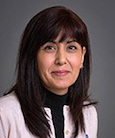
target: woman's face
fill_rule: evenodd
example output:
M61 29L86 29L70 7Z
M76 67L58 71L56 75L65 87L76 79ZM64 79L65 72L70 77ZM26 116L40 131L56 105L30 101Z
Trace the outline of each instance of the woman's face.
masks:
M38 69L39 75L43 83L43 84L47 89L56 94L61 95L65 94L68 90L68 87L72 85L76 80L78 76L83 63L84 57L86 51L85 47L81 48L80 44L78 43L73 39L68 38L63 42L59 42L60 38L60 34L54 41L48 42L41 46L38 52L37 58L38 64Z

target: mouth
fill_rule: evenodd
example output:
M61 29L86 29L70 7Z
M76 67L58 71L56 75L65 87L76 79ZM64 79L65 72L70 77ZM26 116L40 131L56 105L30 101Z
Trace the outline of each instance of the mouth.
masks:
M54 74L56 76L64 76L68 74L69 72L70 74L70 71L64 70L55 70L57 71L53 71L52 74Z

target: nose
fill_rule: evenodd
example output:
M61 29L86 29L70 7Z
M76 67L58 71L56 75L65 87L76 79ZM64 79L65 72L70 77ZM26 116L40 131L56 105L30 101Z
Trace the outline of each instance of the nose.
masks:
M60 49L59 51L58 49L55 60L55 64L63 66L61 65L63 65L67 63L66 54L66 52L64 50Z

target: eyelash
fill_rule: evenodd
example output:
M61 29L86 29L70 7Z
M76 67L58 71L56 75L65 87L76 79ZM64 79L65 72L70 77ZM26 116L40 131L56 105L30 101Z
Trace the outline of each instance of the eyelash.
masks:
M55 47L48 45L43 49L48 50L54 50L55 48Z
M74 46L70 45L72 46L68 46L68 49L71 50L76 50L77 48L78 47Z
M52 51L56 50L56 47L51 45L47 45L44 47L44 51L45 50L49 52L53 52ZM70 45L66 47L66 50L71 51L71 52L77 50L77 47L73 45Z

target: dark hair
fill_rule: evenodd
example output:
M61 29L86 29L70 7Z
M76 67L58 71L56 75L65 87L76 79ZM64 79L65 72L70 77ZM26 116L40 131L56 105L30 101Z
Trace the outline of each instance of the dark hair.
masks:
M84 125L84 121L82 111L84 105L84 101L89 101L87 105L92 104L89 99L88 93L90 74L90 49L88 35L87 28L83 21L72 11L71 10L61 6L57 6L55 7L51 7L44 10L40 12L32 18L25 29L20 45L18 62L17 65L17 79L16 83L12 89L8 92L15 91L16 94L20 102L22 111L24 116L25 122L29 129L33 134L42 138L46 138L46 136L48 136L50 132L50 126L47 119L46 118L46 114L43 108L42 108L44 103L43 102L45 98L45 90L41 83L38 72L37 57L37 53L40 47L41 46L50 40L54 40L59 34L62 30L62 36L60 40L61 41L65 40L67 37L71 37L75 39L81 46L86 48L86 52L83 65L84 67L80 71L78 78L74 84L69 88L69 100L70 111L72 115L74 123L75 123L75 132L73 132L76 137L78 134L78 130L80 129L85 132Z

